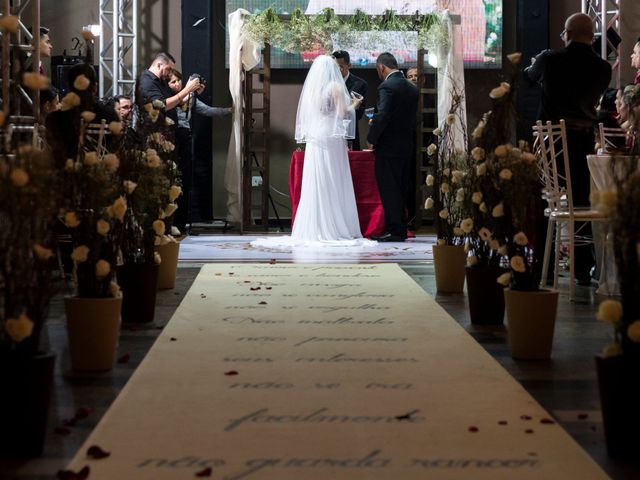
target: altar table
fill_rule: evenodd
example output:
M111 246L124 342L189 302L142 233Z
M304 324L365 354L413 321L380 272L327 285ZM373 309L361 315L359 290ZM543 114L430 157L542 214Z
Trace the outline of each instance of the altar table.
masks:
M372 151L349 151L348 154L358 213L361 232L364 237L380 235L384 229L384 213L375 178L374 161L374 155ZM289 174L289 182L292 211L292 225L295 218L298 204L300 200L304 159L304 151L295 151L292 155Z

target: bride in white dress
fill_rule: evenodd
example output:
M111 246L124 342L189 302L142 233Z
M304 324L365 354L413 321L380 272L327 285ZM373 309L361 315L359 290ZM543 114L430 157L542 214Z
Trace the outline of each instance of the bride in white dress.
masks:
M347 151L347 139L354 139L356 125L355 112L360 100L350 97L335 59L330 56L324 55L316 58L309 71L302 90L297 112L295 138L298 143L306 143L300 200L294 222L291 236L262 238L250 243L254 246L261 247L322 246L374 246L377 242L362 238Z

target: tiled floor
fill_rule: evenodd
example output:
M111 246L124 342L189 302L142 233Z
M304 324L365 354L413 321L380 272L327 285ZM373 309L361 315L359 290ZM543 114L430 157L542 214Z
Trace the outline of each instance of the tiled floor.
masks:
M595 288L578 287L578 302L571 304L564 293L560 299L552 360L537 362L516 361L511 359L506 342L506 333L503 327L476 327L469 324L465 294L436 295L433 267L429 262L403 263L403 268L425 291L434 296L443 307L554 416L582 447L616 480L628 480L640 478L640 467L632 467L609 459L606 453L601 422L593 356L608 340L611 333L608 327L595 320ZM45 337L50 350L57 354L55 393L45 451L42 457L25 461L11 460L0 460L0 479L36 480L53 479L56 473L76 451L110 405L151 346L163 326L167 323L199 271L199 264L182 263L179 268L176 289L158 292L155 324L141 328L125 329L121 332L118 356L129 354L129 362L117 364L113 371L97 375L81 375L70 371L62 298L65 292L64 284L53 303ZM74 415L76 410L82 407L92 408L90 415L69 429L70 433L63 435L54 432L55 428Z

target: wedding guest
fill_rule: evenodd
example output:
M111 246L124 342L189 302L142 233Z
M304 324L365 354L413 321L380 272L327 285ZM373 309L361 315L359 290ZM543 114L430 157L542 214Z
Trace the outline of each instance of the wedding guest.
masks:
M596 106L601 95L607 87L611 79L611 67L609 63L598 56L592 49L594 30L593 20L587 14L575 13L567 19L561 36L566 47L558 51L546 50L533 59L532 65L525 69L525 77L541 86L542 93L538 119L544 121L550 120L555 123L562 119L566 121L568 148L570 153L572 190L574 206L589 206L590 178L585 155L593 153L593 135L596 119ZM594 264L594 258L589 246L581 246L575 248L575 275L579 284L590 284L590 271ZM538 237L542 240L546 237L541 231L547 227L544 220L545 228L541 225ZM536 248L536 253L541 256L543 248ZM589 230L586 234L591 234L588 222L584 230Z
M349 52L342 50L333 52L332 56L336 59L342 76L344 80L349 93L354 92L363 97L359 107L356 111L356 124L355 137L351 142L351 150L361 150L360 143L359 129L357 124L363 116L366 104L366 96L368 85L366 81L350 72L351 66Z
M386 242L401 242L406 239L407 233L406 201L408 186L408 179L414 153L413 149L416 125L416 115L418 99L418 92L415 86L406 80L398 67L397 61L392 54L386 52L379 55L376 61L376 68L379 78L384 81L378 87L377 113L374 118L367 138L369 146L375 152L375 168L376 178L383 206L385 219L385 232L374 240Z
M125 95L118 95L114 97L114 108L120 119L123 123L127 126L131 124L132 114L132 101L130 97Z
M595 151L598 152L601 148L606 150L607 145L600 145L600 138L599 125L601 124L606 128L619 128L617 107L616 105L616 101L618 89L614 88L607 88L601 97L598 105L596 109L597 114L596 123L596 127L594 132L595 138ZM617 147L624 147L624 139L620 137L621 141L617 138L611 140Z
M176 134L176 143L178 155L178 163L182 176L182 184L183 194L178 199L178 209L175 214L174 224L182 233L188 224L191 228L191 199L193 179L193 146L191 128L192 115L195 114L207 117L221 117L231 115L234 107L212 107L199 100L196 95L202 94L205 88L205 84L200 84L199 88L194 92L186 96L176 110L178 120ZM182 84L182 75L180 71L172 69L168 85L173 92L179 92L183 89Z
M631 66L637 70L634 79L633 85L640 83L640 37L635 44L631 56Z
M46 89L40 91L40 123L43 124L45 123L47 115L51 113L60 109L59 92L54 86L50 86Z

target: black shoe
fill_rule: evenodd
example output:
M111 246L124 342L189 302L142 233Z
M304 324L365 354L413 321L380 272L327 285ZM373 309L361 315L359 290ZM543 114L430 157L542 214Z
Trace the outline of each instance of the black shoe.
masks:
M382 235L375 237L377 236L372 236L371 239L380 242L404 242L406 239L406 237L397 235L394 235L390 233L383 233Z

